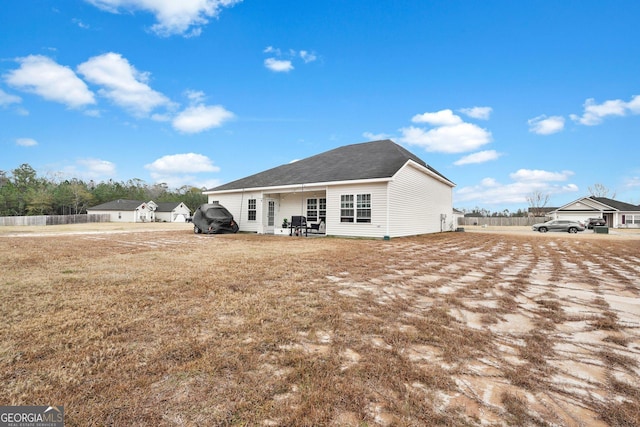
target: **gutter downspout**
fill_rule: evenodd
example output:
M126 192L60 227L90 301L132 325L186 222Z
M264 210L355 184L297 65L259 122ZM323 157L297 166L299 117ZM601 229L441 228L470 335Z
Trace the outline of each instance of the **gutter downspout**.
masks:
M301 187L301 210L300 212L301 216L305 216L303 215L304 213L304 185L302 182Z
M386 227L385 231L384 240L390 240L390 193L389 188L390 182L388 182L386 188Z
M238 226L241 230L242 222L242 210L243 200L244 196L245 188L242 189L241 198L240 208L239 217Z

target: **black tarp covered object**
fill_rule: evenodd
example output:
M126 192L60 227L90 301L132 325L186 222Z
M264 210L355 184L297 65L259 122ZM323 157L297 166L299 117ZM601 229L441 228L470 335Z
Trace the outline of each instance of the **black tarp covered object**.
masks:
M232 214L223 206L217 203L211 204L204 204L199 207L194 214L192 221L194 225L194 233L215 234L224 234L237 233L239 229L238 225L234 220Z

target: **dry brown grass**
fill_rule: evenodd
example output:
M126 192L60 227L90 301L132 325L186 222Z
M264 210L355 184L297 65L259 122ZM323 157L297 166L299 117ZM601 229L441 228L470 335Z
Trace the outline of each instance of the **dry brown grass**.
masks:
M637 240L486 233L449 233L384 241L325 238L297 238L251 235L197 236L184 229L109 233L12 236L0 234L0 404L63 404L68 425L360 426L489 425L640 425L640 308L640 247Z

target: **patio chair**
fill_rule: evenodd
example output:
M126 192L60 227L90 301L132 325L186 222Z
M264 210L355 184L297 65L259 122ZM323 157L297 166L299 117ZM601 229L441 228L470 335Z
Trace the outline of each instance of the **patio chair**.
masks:
M324 234L326 230L326 226L323 218L320 218L320 221L317 223L310 223L309 228L313 234L314 233Z
M298 236L302 234L303 228L305 236L309 235L308 234L308 228L305 216L292 216L289 228L290 228L290 236L294 235Z

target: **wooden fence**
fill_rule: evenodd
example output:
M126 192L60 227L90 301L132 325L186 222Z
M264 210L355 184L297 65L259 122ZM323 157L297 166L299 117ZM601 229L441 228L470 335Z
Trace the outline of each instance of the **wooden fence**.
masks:
M0 226L36 226L55 225L78 224L87 223L110 222L110 214L78 214L76 215L51 215L29 216L16 216L0 217Z
M544 222L549 219L545 217L464 217L459 219L459 226L470 226L474 225L483 226L483 225L490 226L530 226L534 224Z

